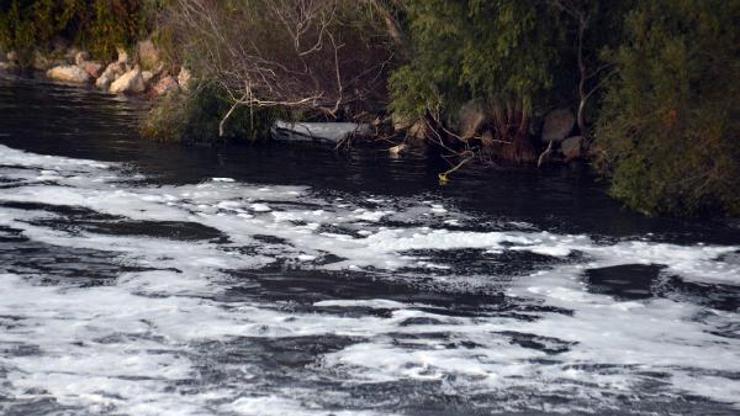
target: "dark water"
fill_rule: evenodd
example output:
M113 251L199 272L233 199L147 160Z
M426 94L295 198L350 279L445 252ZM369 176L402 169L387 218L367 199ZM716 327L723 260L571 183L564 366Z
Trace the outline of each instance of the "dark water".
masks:
M435 177L445 163L419 154L392 160L383 150L359 148L343 154L314 145L191 147L146 142L137 137L135 126L144 104L94 92L32 81L0 79L0 414L103 415L305 415L670 414L736 414L740 409L740 240L737 225L727 221L684 221L649 218L626 211L609 198L585 166L513 171L472 168L455 176L451 185L440 188Z

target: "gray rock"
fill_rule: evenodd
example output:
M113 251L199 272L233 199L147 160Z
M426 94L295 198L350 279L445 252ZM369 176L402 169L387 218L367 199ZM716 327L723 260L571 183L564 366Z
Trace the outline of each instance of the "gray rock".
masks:
M565 157L566 161L569 161L581 158L582 157L583 149L582 151L583 140L582 136L573 136L566 139L561 142L561 151Z
M13 51L9 51L8 53L7 51L6 57L7 61L13 63L17 63L18 61L18 56L17 52Z
M428 127L426 123L423 119L418 120L409 127L406 132L407 136L413 139L421 140L426 138L429 132Z
M127 51L122 47L118 47L117 50L118 55L117 59L117 63L125 65L128 65L129 61L129 59Z
M125 73L125 65L118 62L114 62L109 64L100 76L96 81L96 87L107 91L112 83L119 77Z
M18 67L15 63L11 62L0 62L0 74L7 73L12 73L17 71Z
M144 70L146 71L142 71L142 77L144 81L145 84L149 84L149 83L154 77L154 73L151 71Z
M569 109L565 108L561 108L552 111L546 115L544 122L542 133L542 142L560 142L566 138L573 128L575 124L575 117Z
M458 132L463 139L469 139L478 135L488 120L488 115L485 106L481 103L477 101L470 101L461 107L459 114L459 125Z
M104 66L100 63L92 61L85 61L79 66L93 78L99 78L101 74Z
M48 78L58 81L73 83L86 83L90 81L90 76L82 69L76 66L70 65L65 65L63 66L57 66L48 70L46 74Z
M109 92L116 94L123 93L130 94L141 93L145 91L146 87L140 69L137 65L135 68L125 73L117 79L110 85Z
M166 94L171 91L175 91L179 89L178 81L172 76L168 75L163 77L156 82L152 88L152 93L156 96L161 96Z
M396 113L391 113L391 121L394 132L398 132L405 131L413 125L413 121L407 117L402 116Z

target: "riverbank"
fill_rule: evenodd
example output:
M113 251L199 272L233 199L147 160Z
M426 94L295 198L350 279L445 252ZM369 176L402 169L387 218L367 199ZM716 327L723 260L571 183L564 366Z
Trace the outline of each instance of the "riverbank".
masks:
M494 2L426 0L303 1L275 2L240 0L232 2L130 0L108 12L99 0L79 0L73 3L37 1L0 6L0 47L17 52L11 55L21 66L47 68L47 76L67 82L94 83L105 92L144 95L152 99L152 110L142 124L143 135L154 140L209 143L227 140L250 142L277 136L290 139L320 136L342 148L362 142L351 138L362 131L366 140L385 144L390 156L397 157L420 144L450 162L437 176L445 184L473 163L503 166L543 166L585 159L610 185L610 193L631 208L648 215L691 216L740 216L740 149L735 138L740 118L734 114L740 94L734 81L738 34L732 18L740 12L736 5L718 1L633 0L610 4L500 0ZM83 52L73 52L69 44L84 45L101 58L97 63Z

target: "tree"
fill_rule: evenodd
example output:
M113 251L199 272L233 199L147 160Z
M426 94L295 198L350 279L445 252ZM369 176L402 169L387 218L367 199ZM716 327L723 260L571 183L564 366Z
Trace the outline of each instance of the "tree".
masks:
M185 62L200 76L217 82L233 106L224 115L224 121L239 107L262 108L278 107L319 114L330 119L337 119L376 105L384 99L385 74L393 56L385 24L370 7L381 4L366 2L357 3L339 0L226 0L217 2L206 0L178 0L170 12L169 22Z
M619 69L618 76L608 88L596 130L596 141L604 151L600 168L612 178L611 192L632 207L648 213L693 214L717 210L740 215L740 149L737 138L739 117L738 108L739 44L737 18L740 14L740 2L719 0L652 0L643 2L627 17L627 33L623 44L615 53L612 59Z
M432 117L441 127L453 125L459 109L467 102L480 101L492 120L493 142L502 146L500 154L507 154L506 158L524 161L534 159L536 155L528 137L533 104L539 95L552 85L551 67L556 57L555 43L557 27L553 23L553 16L544 2L533 0L469 0L452 2L443 0L410 0L404 2L411 42L411 51L408 64L398 69L391 77L392 111L405 118Z

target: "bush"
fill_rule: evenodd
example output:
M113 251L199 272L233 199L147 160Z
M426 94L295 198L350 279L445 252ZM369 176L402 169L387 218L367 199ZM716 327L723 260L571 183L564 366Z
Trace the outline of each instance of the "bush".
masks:
M552 85L551 69L558 52L553 45L558 37L555 22L556 15L546 2L531 0L497 0L491 1L469 0L453 2L442 0L408 0L405 5L411 42L410 62L393 73L390 82L392 111L402 118L416 119L429 114L443 124L454 125L458 110L467 102L472 100L485 103L493 122L493 135L498 141L512 143L516 159L530 160L534 159L533 147L528 143L529 127L534 101Z
M207 78L223 86L227 97L245 106L288 108L313 112L331 119L348 118L365 110L379 110L384 104L387 66L392 59L389 38L380 19L366 1L328 0L180 0L166 13L162 39L168 54L192 69L196 77Z
M253 141L268 137L270 129L279 114L278 110L252 109L245 107L236 108L225 124L223 137L219 137L219 125L223 116L231 106L225 98L225 92L213 83L197 86L192 92L174 92L161 97L153 106L142 123L141 131L146 138L162 141L180 141L190 143L205 143L226 139L240 141Z
M607 91L596 132L597 142L604 151L599 167L612 178L611 193L632 207L647 213L691 215L720 210L735 215L740 214L740 147L737 140L738 122L738 27L734 19L740 15L740 3L721 0L655 0L642 2L628 17L626 41L612 56L619 69L619 75Z

